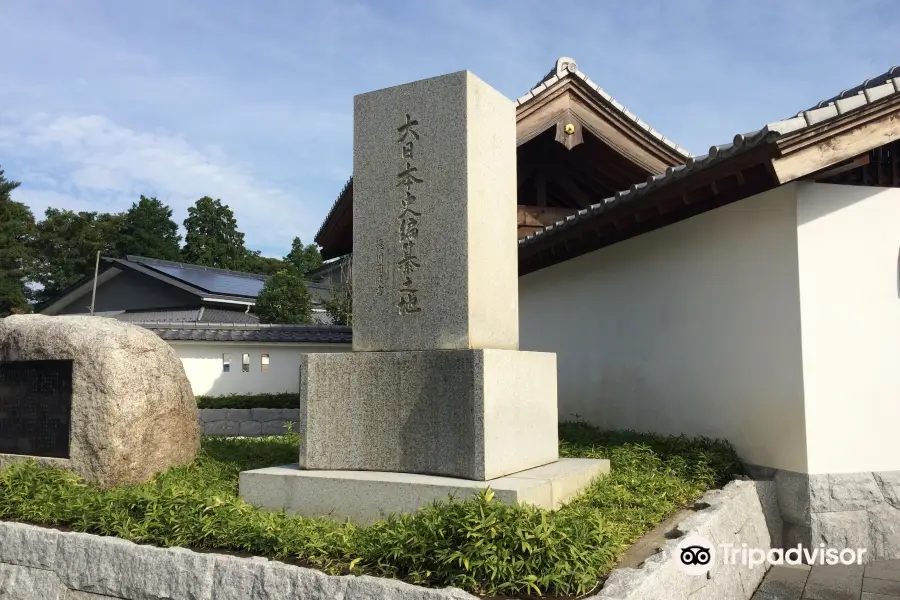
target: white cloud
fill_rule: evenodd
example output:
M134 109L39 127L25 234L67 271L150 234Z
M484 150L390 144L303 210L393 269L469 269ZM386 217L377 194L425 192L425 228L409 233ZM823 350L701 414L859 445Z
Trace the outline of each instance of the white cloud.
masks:
M27 162L30 175L16 195L40 214L48 206L81 210L121 210L127 208L140 194L153 195L172 206L179 221L186 216L188 206L204 195L220 198L233 209L250 247L289 247L291 239L296 235L309 239L314 231L297 231L295 224L317 222L309 217L310 210L293 193L256 177L245 167L229 159L220 147L198 147L181 136L169 133L138 131L119 125L102 115L60 116L38 114L17 122L0 121L0 148L14 148L19 159Z

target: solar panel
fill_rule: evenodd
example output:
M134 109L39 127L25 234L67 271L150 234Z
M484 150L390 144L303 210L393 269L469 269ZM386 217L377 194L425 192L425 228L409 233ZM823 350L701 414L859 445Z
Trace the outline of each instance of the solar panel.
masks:
M265 282L261 280L218 272L166 265L147 264L146 266L176 278L214 294L239 296L256 297L262 290Z

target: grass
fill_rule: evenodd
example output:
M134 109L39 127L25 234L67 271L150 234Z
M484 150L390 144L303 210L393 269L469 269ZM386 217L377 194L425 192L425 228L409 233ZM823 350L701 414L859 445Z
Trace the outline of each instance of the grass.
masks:
M296 393L263 393L259 394L242 395L234 394L223 396L197 396L197 404L199 409L211 409L226 408L239 409L262 408L300 408L300 396Z
M298 563L332 573L355 573L397 578L431 587L454 586L482 595L540 594L545 595L580 595L590 592L614 566L621 553L647 530L709 489L727 482L740 466L731 445L720 441L600 431L583 424L565 424L560 427L562 456L611 458L612 474L595 482L581 497L557 511L546 511L523 505L509 506L495 501L489 491L474 499L435 503L415 513L364 526L262 512L238 500L238 473L243 470L292 462L296 460L297 434L251 439L205 438L200 456L189 466L169 470L148 483L100 491L69 472L28 462L16 463L0 472L0 518L124 538L140 543L242 552Z

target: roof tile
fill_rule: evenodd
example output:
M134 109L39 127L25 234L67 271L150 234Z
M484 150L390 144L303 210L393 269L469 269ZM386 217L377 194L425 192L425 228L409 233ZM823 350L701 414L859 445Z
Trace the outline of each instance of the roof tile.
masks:
M132 324L141 326L155 333L161 338L168 341L270 342L275 343L323 343L344 344L352 342L352 331L350 327L327 325L277 325L247 324L206 324L147 322L136 322Z
M896 91L892 83L886 83L873 87L864 89L863 91L865 98L868 102L873 102L879 99L890 95L896 92Z
M843 114L853 110L867 103L868 95L858 94L857 95L837 100L835 104L838 114ZM889 87L893 90L892 86Z
M838 112L835 105L832 104L827 106L806 111L804 111L803 115L808 125L813 125L837 116Z

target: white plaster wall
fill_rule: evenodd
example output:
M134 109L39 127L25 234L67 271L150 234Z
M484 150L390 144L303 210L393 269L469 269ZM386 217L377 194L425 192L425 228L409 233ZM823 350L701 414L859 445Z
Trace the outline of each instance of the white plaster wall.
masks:
M898 283L898 252L900 248L900 189L813 184L798 185L798 233L806 416L810 473L831 473L900 470L900 301Z
M245 394L290 392L299 393L299 372L300 358L303 354L317 352L338 352L349 351L351 345L311 344L271 344L228 342L213 343L199 342L169 342L181 360L195 395L207 395L218 396L232 394ZM250 354L250 372L242 372L242 353ZM265 353L269 354L269 371L264 373L261 369L261 355ZM223 372L223 354L231 354L231 367L228 373Z
M727 438L746 462L802 472L806 468L797 259L796 186L788 185L520 278L521 349L557 352L560 419L571 419L574 414L603 427Z

